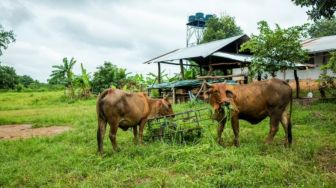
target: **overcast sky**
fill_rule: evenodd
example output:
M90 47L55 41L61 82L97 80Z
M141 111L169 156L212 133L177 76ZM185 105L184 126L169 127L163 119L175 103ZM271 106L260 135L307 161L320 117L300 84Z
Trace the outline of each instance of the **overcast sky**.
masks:
M0 0L0 23L8 30L14 30L16 37L16 42L10 45L0 58L2 64L13 66L19 75L25 74L44 82L48 79L52 69L52 65L61 64L63 57L75 57L78 63L75 68L75 72L79 73L79 63L82 62L89 72L94 72L97 66L102 65L104 61L110 61L120 67L127 68L128 72L139 73L157 72L157 65L145 65L141 63L156 56L175 49L185 47L186 39L186 24L188 16L200 12L207 14L214 14L218 16L225 14L235 17L237 23L246 34L257 33L257 21L266 20L271 25L277 23L282 27L301 25L307 21L306 10L293 4L291 0L176 0L84 0L80 1L60 0ZM166 72L171 74L175 69L170 66L165 66Z

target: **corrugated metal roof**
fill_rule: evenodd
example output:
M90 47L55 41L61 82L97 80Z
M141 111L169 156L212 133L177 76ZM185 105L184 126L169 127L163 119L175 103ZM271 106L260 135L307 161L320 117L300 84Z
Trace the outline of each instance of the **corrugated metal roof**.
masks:
M164 61L170 61L174 60L191 58L198 57L202 57L204 58L210 55L218 50L235 41L247 35L240 35L238 36L232 37L225 39L215 41L202 44L190 47L180 49L171 53L153 59L146 62L144 63L154 63Z
M250 55L237 54L222 52L215 52L215 53L211 55L214 56L221 57L225 58L238 61L242 62L246 62L250 63L252 59L252 56Z
M325 52L329 51L336 50L336 35L331 35L333 36L327 36L313 39L309 39L302 42L302 44L303 48L308 50L309 53L311 53Z

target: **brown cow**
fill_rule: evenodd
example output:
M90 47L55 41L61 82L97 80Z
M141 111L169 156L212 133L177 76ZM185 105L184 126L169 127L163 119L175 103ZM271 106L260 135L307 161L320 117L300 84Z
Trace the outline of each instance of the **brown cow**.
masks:
M270 79L272 80L267 80L244 85L237 85L219 84L207 85L211 88L208 91L210 95L210 103L215 110L215 114L214 118L219 122L217 133L217 142L222 145L222 139L221 137L225 124L227 118L222 105L231 105L232 109L231 119L231 123L235 138L234 139L234 144L239 147L239 119L245 120L253 124L257 124L268 116L270 117L270 129L268 137L266 140L267 144L271 143L279 127L279 122L281 122L286 134L286 145L290 146L292 141L291 122L292 94L292 89L286 82L278 79ZM286 108L290 102L290 113L287 113Z
M140 143L142 143L143 137L143 131L145 124L149 118L157 116L169 115L173 115L172 107L167 98L161 99L153 99L149 98L146 94L142 93L135 93L131 94L117 89L107 89L100 94L97 101L98 130L97 132L98 150L101 154L103 151L103 141L107 122L110 126L110 132L109 136L114 150L117 150L116 135L118 127L125 131L131 127L133 128L134 138L134 142L137 143L137 139L138 133L137 127L139 124L139 129Z

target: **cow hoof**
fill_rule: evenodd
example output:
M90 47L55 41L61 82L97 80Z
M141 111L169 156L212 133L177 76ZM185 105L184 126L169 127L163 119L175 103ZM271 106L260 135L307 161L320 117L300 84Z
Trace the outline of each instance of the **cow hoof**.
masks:
M101 151L97 151L97 155L103 156L104 153Z
M287 141L285 141L284 145L286 148L290 148L291 146L291 144Z
M113 150L116 152L120 152L122 150L119 148L114 148Z
M219 145L224 146L224 144L223 139L218 139L217 142Z
M238 147L240 146L240 144L239 140L235 140L233 141L235 146Z

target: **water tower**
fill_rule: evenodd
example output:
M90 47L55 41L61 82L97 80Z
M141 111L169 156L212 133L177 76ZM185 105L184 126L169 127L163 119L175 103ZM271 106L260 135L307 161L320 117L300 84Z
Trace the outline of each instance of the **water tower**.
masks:
M187 27L186 40L186 47L191 46L199 44L203 36L204 30L206 26L206 22L211 18L215 16L211 14L208 14L204 16L204 13L200 12L199 12L194 15L189 16L188 19Z

